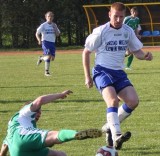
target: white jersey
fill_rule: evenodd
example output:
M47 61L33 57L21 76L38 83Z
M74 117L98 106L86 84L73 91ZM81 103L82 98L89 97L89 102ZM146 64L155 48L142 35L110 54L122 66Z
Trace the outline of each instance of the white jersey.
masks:
M26 147L27 147L27 143L28 141L33 142L31 141L35 140L36 134L41 134L42 140L42 141L44 140L46 136L47 130L43 130L36 128L36 123L35 118L36 112L32 112L30 108L32 104L31 102L30 104L26 105L18 112L11 118L8 124L7 136L6 137L4 141L4 143L8 144L10 148L11 147L12 149L12 143L14 143L18 145L20 145L20 143L22 143L21 146L24 142L25 146ZM16 135L18 136L18 140L16 140ZM20 134L20 138L19 136ZM31 135L32 134L34 135Z
M136 36L134 32L130 27L125 24L124 23L120 29L115 29L110 26L110 22L106 23L106 24L96 28L93 31L87 38L85 44L85 48L92 52L94 51L96 52L95 65L100 65L107 68L115 70L120 70L124 68L124 65L125 53L128 47L129 49L129 50L133 52L138 50L142 48L144 46L143 45Z
M42 36L41 40L44 41L44 40L47 41L51 42L55 42L56 38L56 33L55 26L56 28L59 32L60 32L56 24L54 23L49 24L48 22L44 22L44 23L40 25L37 29L37 33L42 35Z
M12 129L17 129L17 127L32 128L36 128L35 116L36 112L32 112L30 109L30 108L32 104L33 103L29 104L25 106L17 113L13 116L9 122L9 128Z
M30 107L32 104L32 103L30 104L25 106L11 118L8 124L7 136L7 140L10 140L11 138L11 141L14 134L14 132L18 129L20 130L21 128L22 132L18 131L22 134L25 132L22 130L26 129L24 130L29 129L35 129L36 127L35 116L36 112L31 112Z

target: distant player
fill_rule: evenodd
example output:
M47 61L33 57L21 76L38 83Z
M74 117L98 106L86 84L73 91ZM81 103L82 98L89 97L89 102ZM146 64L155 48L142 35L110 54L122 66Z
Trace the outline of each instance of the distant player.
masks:
M55 45L56 37L60 35L60 31L57 26L53 21L54 17L54 14L50 11L45 14L46 22L45 22L39 26L36 32L36 36L39 45L42 45L43 52L43 56L40 56L38 59L37 65L39 65L43 60L45 63L45 74L46 76L50 76L50 61L55 59L55 52L56 50Z
M73 140L82 140L90 138L96 138L101 136L102 134L101 130L95 129L91 129L80 131L73 130L63 129L59 131L53 130L46 130L37 128L36 124L39 119L41 115L41 107L46 104L54 101L58 99L64 99L73 91L67 90L60 93L44 95L43 95L35 99L34 101L27 104L18 112L12 116L8 124L7 136L6 137L2 145L1 151L0 152L0 156L7 156L7 152L9 148L9 150L10 156L66 156L65 152L50 149L49 147L51 147L55 144L59 144ZM58 121L52 121L55 122L60 122Z
M136 35L139 39L141 38L140 34L139 34L141 30L140 21L138 17L137 18L138 14L138 10L137 7L132 7L130 11L131 15L126 17L125 18L123 22L129 26L133 29ZM131 71L131 65L133 61L134 55L131 53L129 52L131 51L127 50L126 55L127 56L128 56L127 64L126 65L126 69L130 69Z
M138 96L132 84L124 71L124 65L125 53L128 47L135 57L141 60L152 60L152 54L149 52L144 52L142 49L143 45L140 41L136 36L132 28L125 24L122 23L125 17L126 8L124 4L120 2L112 3L109 15L110 21L105 24L94 29L92 33L87 37L84 48L82 57L83 59L83 64L85 79L85 84L87 88L93 87L93 80L99 92L102 96L107 106L106 110L106 114L107 124L104 125L102 129L107 134L106 138L108 146L113 146L117 149L121 149L123 143L127 141L131 136L131 132L122 133L120 123L130 116L136 107L138 106L139 100ZM92 52L96 52L95 59L95 65L92 71L93 77L91 77L90 70L90 55ZM120 107L119 105L119 99L124 102Z

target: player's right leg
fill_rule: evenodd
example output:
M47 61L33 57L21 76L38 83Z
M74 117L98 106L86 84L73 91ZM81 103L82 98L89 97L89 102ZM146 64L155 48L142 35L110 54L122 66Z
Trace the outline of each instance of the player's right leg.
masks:
M138 105L138 97L133 87L134 86L127 86L127 87L121 90L118 95L120 99L124 101L125 103L120 106L118 110L118 115L120 123L125 120L128 116L130 116L132 112ZM126 132L125 134L119 136L116 140L115 145L114 145L116 149L120 149L122 146L123 142L128 141L131 136L131 133L130 132ZM109 126L107 122L102 128L102 131L105 132L107 137L106 140L109 146L110 144L111 146L112 141L110 137L112 135L109 132Z
M122 148L122 144L130 139L131 135L131 132L126 132L126 133L119 135L116 139L114 143L114 146L116 150L120 150Z
M102 92L102 94L103 98L107 105L106 113L107 123L112 135L113 144L115 144L116 140L122 133L121 133L119 117L118 116L118 107L119 101L117 97L117 94L115 90L112 86L107 86L109 87L104 88Z
M51 56L49 55L45 55L44 54L43 59L45 63L45 76L50 76L50 71L49 73L50 68L50 64Z
M51 76L50 73L50 68L51 54L51 50L50 45L51 47L52 43L47 41L43 41L42 43L43 55L43 59L45 63L45 76Z

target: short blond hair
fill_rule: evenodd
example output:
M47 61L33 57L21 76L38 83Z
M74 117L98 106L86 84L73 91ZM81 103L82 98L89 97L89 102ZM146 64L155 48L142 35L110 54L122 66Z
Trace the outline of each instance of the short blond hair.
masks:
M120 2L116 2L111 5L111 9L114 9L118 11L126 11L126 8L124 4Z
M52 14L50 15L54 16L54 13L51 11L47 11L49 12L46 12L45 17L49 14Z

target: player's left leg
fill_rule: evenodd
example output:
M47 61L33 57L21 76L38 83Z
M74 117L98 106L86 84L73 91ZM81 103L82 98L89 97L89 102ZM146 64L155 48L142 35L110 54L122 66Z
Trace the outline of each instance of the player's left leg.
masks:
M123 103L119 108L118 112L120 121L121 122L127 118L127 117L131 115L132 111L138 106L139 100L138 96L133 86L128 86L122 90L118 93L119 98L124 101L124 105Z
M37 66L38 66L42 63L43 59L43 57L41 56L38 57Z
M95 129L89 129L81 131L71 130L61 129L63 130L57 131L49 131L46 137L45 142L46 146L48 146L49 147L54 145L55 144L59 144L70 141L75 140L82 140L86 139L93 138L101 137L102 135L102 134L101 130Z
M125 103L120 106L118 110L118 114L120 123L125 120L128 116L130 116L132 112L138 105L139 100L135 90L133 86L127 86L118 93L119 98L125 102ZM131 136L131 133L130 132L126 132L124 135L118 136L120 137L116 139L115 146L116 149L121 149L123 142L124 142L128 141Z

